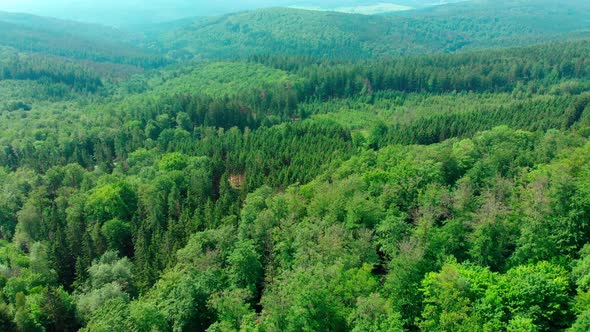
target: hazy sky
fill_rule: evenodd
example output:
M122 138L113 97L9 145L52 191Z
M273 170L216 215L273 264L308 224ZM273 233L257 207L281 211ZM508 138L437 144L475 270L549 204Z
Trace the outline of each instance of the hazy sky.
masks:
M255 8L263 6L282 5L290 1L284 0L273 1L263 0L178 0L0 0L0 10L20 12L64 18L107 23L123 23L128 19L132 24L136 21L158 21L178 19L184 17L212 15Z
M438 0L337 0L217 0L108 0L0 0L0 10L21 11L56 11L86 9L110 9L115 10L123 8L129 10L134 9L145 10L182 8L201 8L209 10L216 9L223 11L230 10L233 8L239 9L271 6L304 5L327 6L325 7L363 4L386 3L394 3L404 5L411 3L431 3L440 1Z
M0 0L0 9L7 10L36 10L34 11L70 8L75 9L85 8L108 9L131 9L135 8L141 10L149 9L151 10L161 8L161 9L182 8L215 8L224 9L257 7L261 6L284 5L291 2L334 2L332 1L303 1L295 0L291 1L287 0L221 0L219 1L211 0L116 0Z

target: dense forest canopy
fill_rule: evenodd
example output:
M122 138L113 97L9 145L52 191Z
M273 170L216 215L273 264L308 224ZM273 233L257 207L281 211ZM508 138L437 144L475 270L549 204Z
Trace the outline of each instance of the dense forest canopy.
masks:
M181 59L218 57L227 58L256 54L267 54L317 57L330 60L352 60L436 53L446 53L472 49L532 44L550 40L562 40L566 34L571 38L589 37L590 4L579 0L496 1L486 0L431 8L413 11L398 12L394 15L351 15L342 13L280 8L265 9L210 18L202 18L189 25L160 33L157 38L161 48L172 58Z
M586 36L590 6L583 1L465 1L378 16L276 8L158 24L132 32L109 27L20 14L0 14L0 317L0 331L359 331L590 331L590 39ZM419 7L414 0L398 4Z

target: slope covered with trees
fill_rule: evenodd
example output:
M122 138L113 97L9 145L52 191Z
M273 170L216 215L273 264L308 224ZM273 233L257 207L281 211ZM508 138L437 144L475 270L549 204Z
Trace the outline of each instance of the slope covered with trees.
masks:
M552 329L570 326L586 309L582 282L585 238L584 172L587 138L588 73L586 59L587 43L581 42L502 51L351 64L293 64L292 58L252 58L252 62L214 63L191 69L173 69L119 84L117 96L101 97L84 107L84 97L66 109L41 103L30 111L16 110L5 114L2 141L3 187L4 289L4 319L6 329L109 330L221 330L244 329L281 330L374 330L486 328L501 330L522 326ZM549 288L533 291L541 282Z
M1 47L0 53L0 331L586 331L590 329L590 269L590 41L578 40L493 50L375 59L368 53L357 53L367 59L338 61L309 53L269 52L262 36L260 54L234 54L233 59L183 63L151 70ZM335 44L323 37L325 52L363 51L356 46ZM276 15L276 9L244 15ZM319 13L338 21L339 14ZM427 15L442 15L432 8Z
M87 60L97 62L121 63L141 67L157 67L165 64L164 59L157 53L138 46L141 36L104 26L94 25L23 14L0 12L0 46L12 47L24 52L32 52L66 57L81 60Z
M257 54L306 55L327 59L354 60L370 57L382 57L451 52L467 49L530 44L546 41L563 39L565 35L583 37L588 35L590 9L585 1L578 0L554 1L526 1L490 1L440 6L388 16L372 16L278 8L258 10L212 18L204 18L177 30L165 31L158 37L160 46L170 57L178 59L227 58ZM330 52L336 48L339 52Z

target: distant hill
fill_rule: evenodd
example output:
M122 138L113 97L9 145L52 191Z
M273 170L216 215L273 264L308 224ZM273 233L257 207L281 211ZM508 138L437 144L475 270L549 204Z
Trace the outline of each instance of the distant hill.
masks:
M474 46L482 47L501 46L506 44L515 45L535 41L543 41L562 38L564 33L580 36L587 35L590 31L590 2L583 0L565 0L561 1L549 0L475 0L461 3L430 7L406 12L392 13L392 15L415 19L425 24L433 22L445 29L455 28Z
M158 37L159 45L168 56L179 59L204 58L230 58L261 54L305 55L334 59L350 59L453 52L466 49L521 45L567 38L585 37L590 35L590 6L586 2L569 0L560 2L542 0L538 1L515 0L511 1L477 1L439 6L382 16L371 16L280 8L264 9L212 18L201 18L181 28L161 33Z
M429 7L415 10L397 13L392 13L392 15L408 17L424 21L447 22L460 28L463 33L470 34L469 27L474 25L483 28L481 33L495 34L489 37L501 38L524 39L537 35L541 38L547 38L554 34L575 32L581 33L590 31L590 2L583 0L474 0L460 3ZM478 39L483 40L480 36Z
M21 51L32 53L41 53L68 57L76 59L103 62L122 63L148 67L157 66L161 59L156 52L150 52L136 46L141 36L136 35L113 28L100 25L88 24L31 15L0 12L0 46L13 47Z
M405 0L389 1L385 0L377 1L369 1L357 0L355 1L299 1L304 5L292 5L291 8L307 9L312 10L328 10L345 13L371 15L380 14L384 14L399 11L405 11L414 9L418 9L441 5L466 1L467 0L446 0L440 1L418 0Z
M316 7L324 9L333 9L343 7L374 6L378 4L385 4L421 8L425 6L458 1L458 0L323 0L234 0L212 1L177 0L152 0L148 1L128 0L123 1L113 0L92 1L76 0L59 0L55 1L39 0L2 0L0 4L0 10L15 11L87 22L92 22L123 27L132 27L138 25L153 24L190 17L221 15L234 12L281 6L286 7L293 6Z
M440 53L450 53L463 50L524 45L549 41L590 37L590 4L580 0L551 1L547 0L478 0L435 6L427 6L438 1L415 1L395 1L401 5L422 8L383 15L348 14L330 11L315 11L287 8L269 8L210 17L187 19L141 26L140 32L130 33L116 28L23 14L0 13L0 46L13 47L23 52L47 54L97 62L128 64L145 68L157 67L169 61L240 58L256 55L308 56L321 59L348 60ZM322 8L334 7L355 9L376 2L360 0L322 2ZM314 1L283 1L303 6ZM224 5L234 4L236 9L246 5L229 1ZM255 5L262 6L268 3L262 0ZM198 13L187 9L185 15Z

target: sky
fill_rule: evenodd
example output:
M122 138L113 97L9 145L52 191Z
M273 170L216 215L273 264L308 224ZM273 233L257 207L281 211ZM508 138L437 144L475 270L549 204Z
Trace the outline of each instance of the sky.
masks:
M249 0L222 0L218 1L212 0L94 0L0 0L0 10L18 12L98 23L104 23L108 24L119 23L154 22L158 22L189 17L215 15L272 5L273 2L281 3L287 1Z

